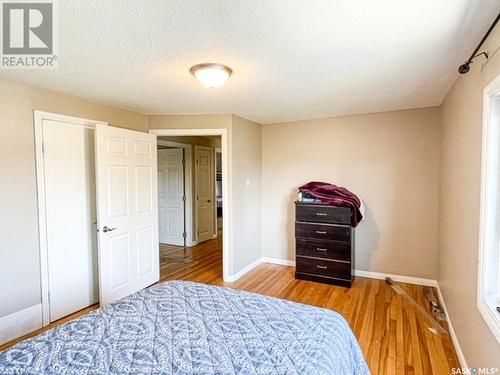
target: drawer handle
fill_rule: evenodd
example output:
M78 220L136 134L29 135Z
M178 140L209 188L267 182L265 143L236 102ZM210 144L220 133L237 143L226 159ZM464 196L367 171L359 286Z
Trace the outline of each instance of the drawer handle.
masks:
M317 234L326 234L326 231L316 231Z
M327 269L327 266L325 266L317 265L316 267L320 269Z
M317 252L318 251L326 252L328 250L325 248L317 248Z
M327 213L317 212L316 215L319 216L327 216L328 214Z

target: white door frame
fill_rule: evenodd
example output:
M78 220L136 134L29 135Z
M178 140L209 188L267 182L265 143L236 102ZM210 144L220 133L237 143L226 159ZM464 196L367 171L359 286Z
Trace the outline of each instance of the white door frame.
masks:
M186 202L185 218L186 220L186 246L191 247L197 245L196 237L194 234L193 196L192 181L192 163L193 145L175 142L157 139L158 146L159 145L182 148L184 149L185 165L184 174Z
M35 156L36 164L37 198L38 204L38 220L39 236L41 287L42 307L42 318L43 326L47 326L50 322L49 287L48 253L47 242L46 219L45 190L45 173L43 159L43 120L47 120L72 123L76 125L81 125L90 126L94 128L96 124L107 125L107 122L86 119L58 114L34 110L34 117Z
M151 129L149 132L158 136L221 136L222 164L222 187L224 200L223 209L223 257L223 281L229 282L231 278L229 268L233 258L233 249L231 241L233 229L231 225L232 221L232 198L229 192L229 170L228 161L231 160L232 155L229 155L229 146L227 133L227 129Z
M498 249L498 229L495 221L496 209L499 203L497 198L498 184L497 180L499 176L498 171L499 166L498 159L500 131L498 124L498 113L494 112L492 106L494 100L499 100L500 92L500 74L483 90L483 112L482 143L480 212L479 229L478 272L477 297L477 307L488 326L500 344L500 319L493 303L487 299L486 286L491 283L497 283L495 294L500 294L500 281L497 275L500 265L499 259L494 266L488 256Z

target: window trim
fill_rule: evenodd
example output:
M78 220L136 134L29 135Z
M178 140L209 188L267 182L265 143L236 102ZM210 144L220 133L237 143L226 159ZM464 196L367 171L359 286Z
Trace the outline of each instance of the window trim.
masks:
M493 303L489 302L486 294L487 274L487 257L492 246L499 247L499 242L495 240L497 235L495 226L496 222L492 221L491 217L500 201L496 202L498 193L497 185L500 180L500 174L499 170L500 164L498 154L500 151L500 123L491 121L492 113L492 104L493 100L500 100L500 74L484 89L483 96L483 116L482 141L480 215L479 236L478 269L477 307L489 327L500 344L500 313L497 312ZM500 293L500 276L497 276L497 293ZM497 272L500 271L500 262L496 262Z

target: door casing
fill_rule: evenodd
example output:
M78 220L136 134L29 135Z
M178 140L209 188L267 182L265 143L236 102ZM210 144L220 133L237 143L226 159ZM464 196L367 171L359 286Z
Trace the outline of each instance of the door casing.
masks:
M151 129L149 132L158 136L221 136L222 164L222 188L224 200L223 209L223 254L223 281L230 282L236 279L233 273L233 247L232 242L233 232L232 209L232 196L230 193L230 186L229 182L231 178L229 167L229 162L232 158L232 153L230 153L228 135L228 130L219 128L208 129L196 128L190 129Z

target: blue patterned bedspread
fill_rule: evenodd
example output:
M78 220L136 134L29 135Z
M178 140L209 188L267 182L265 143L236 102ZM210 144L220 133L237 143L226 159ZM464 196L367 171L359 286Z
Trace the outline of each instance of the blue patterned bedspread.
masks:
M34 338L23 342L0 354L0 374L146 374L151 375L224 374L335 374L369 374L362 352L349 326L342 316L332 311L232 289L180 281L173 281L153 286Z

